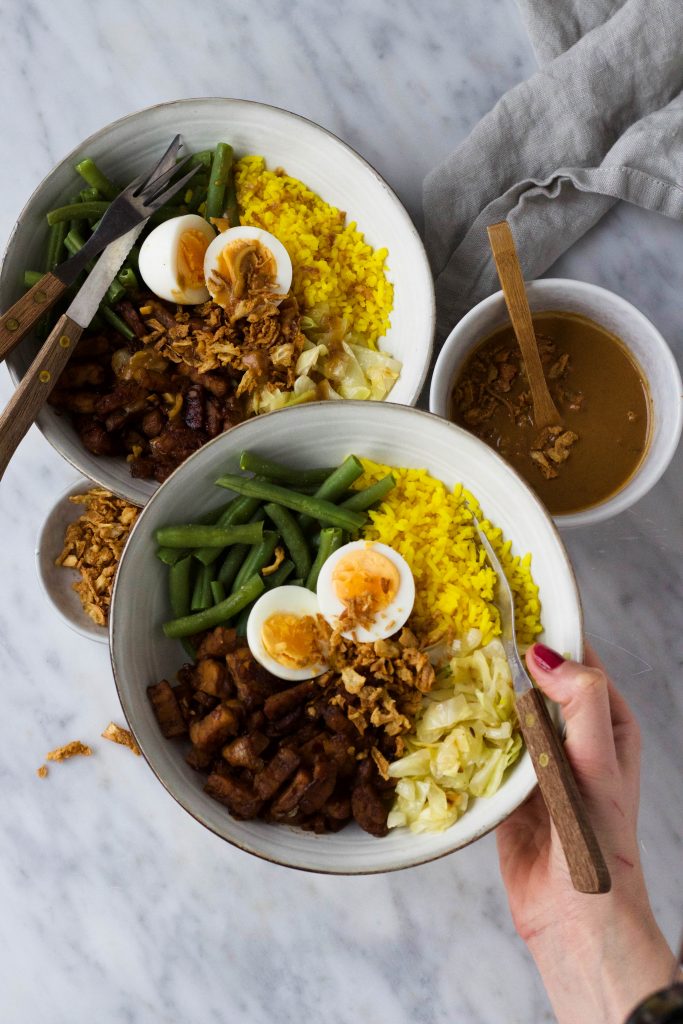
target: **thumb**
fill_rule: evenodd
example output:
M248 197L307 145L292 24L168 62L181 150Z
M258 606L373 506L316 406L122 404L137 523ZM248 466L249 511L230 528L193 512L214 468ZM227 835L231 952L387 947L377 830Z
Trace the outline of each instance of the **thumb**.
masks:
M565 750L574 768L588 779L593 779L616 767L616 754L611 720L607 679L602 669L566 660L558 653L542 644L534 644L526 654L527 665L535 681L548 697L560 705L566 724L566 737Z

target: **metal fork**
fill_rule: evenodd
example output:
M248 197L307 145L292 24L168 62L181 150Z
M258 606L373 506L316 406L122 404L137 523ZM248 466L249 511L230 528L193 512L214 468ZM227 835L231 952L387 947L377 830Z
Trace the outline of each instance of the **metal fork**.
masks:
M180 135L176 135L162 157L151 170L135 179L114 199L103 216L96 230L79 252L45 275L6 312L0 318L0 361L4 359L42 316L77 279L88 263L110 243L144 221L184 187L198 169L199 164L178 180L169 185L173 177L188 163L189 156L177 163L177 154L182 144Z

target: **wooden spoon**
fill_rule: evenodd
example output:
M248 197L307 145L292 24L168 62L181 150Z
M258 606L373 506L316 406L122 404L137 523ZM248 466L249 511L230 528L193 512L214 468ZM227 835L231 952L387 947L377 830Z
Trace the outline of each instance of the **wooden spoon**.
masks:
M525 285L513 238L507 220L487 227L490 243L500 282L512 325L522 354L531 392L535 424L538 429L553 425L562 425L562 420L550 394L544 375L526 292Z

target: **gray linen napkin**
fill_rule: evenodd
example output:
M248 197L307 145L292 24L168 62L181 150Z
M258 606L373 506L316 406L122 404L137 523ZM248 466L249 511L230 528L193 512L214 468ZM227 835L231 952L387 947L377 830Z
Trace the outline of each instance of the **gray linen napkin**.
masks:
M435 278L437 302L437 337L440 342L468 309L499 287L488 245L486 225L505 219L509 220L527 280L540 275L620 198L683 221L683 0L519 0L539 60L546 63L527 81L509 91L457 149L427 176L424 186L425 240Z

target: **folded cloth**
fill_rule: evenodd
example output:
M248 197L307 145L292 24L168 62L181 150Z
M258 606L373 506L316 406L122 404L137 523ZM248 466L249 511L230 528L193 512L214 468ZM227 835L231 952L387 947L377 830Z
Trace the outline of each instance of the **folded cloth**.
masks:
M509 91L457 149L427 176L424 186L425 240L436 283L438 340L442 340L467 309L499 287L488 244L485 226L504 219L509 221L527 280L540 275L620 198L683 221L683 0L519 0L540 62L547 61L533 77Z

